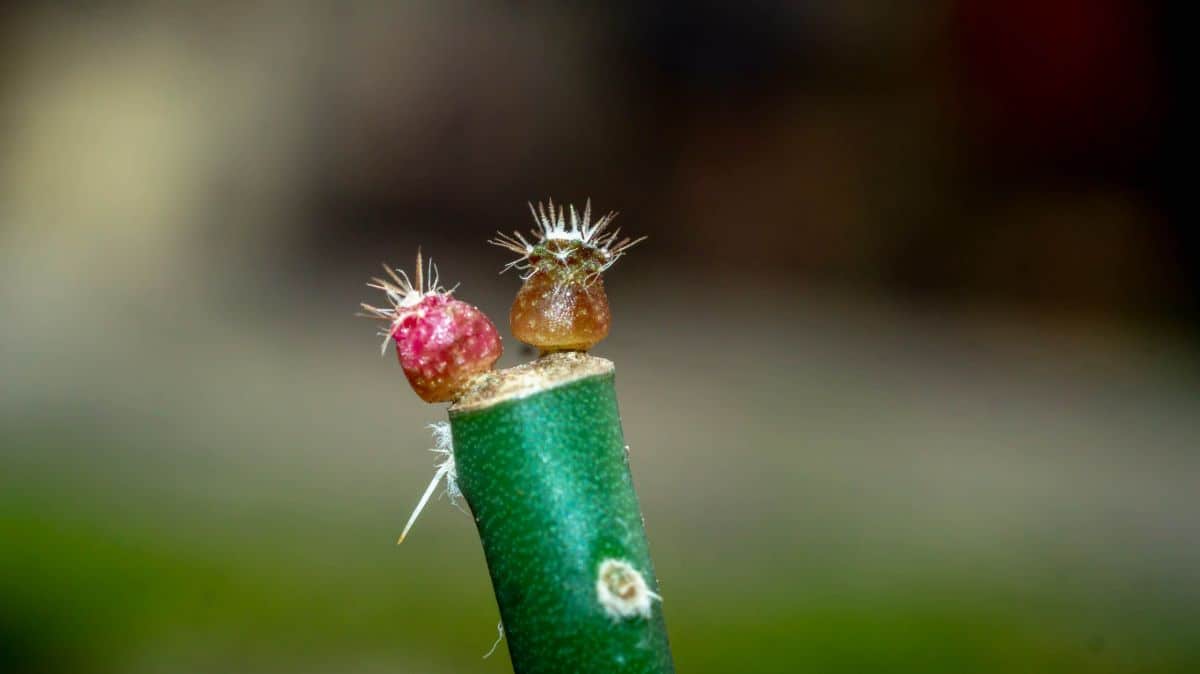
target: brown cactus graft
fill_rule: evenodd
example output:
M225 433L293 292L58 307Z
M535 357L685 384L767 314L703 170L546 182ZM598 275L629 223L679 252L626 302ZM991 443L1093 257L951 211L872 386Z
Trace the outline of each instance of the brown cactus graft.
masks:
M529 207L539 228L533 231L533 244L515 230L512 235L501 233L489 242L516 253L520 256L504 268L521 269L524 282L510 311L510 325L515 338L544 352L568 350L586 351L607 336L611 322L611 315L601 275L631 247L644 239L619 238L620 230L605 231L616 215L614 211L591 223L590 199L581 217L572 205L568 224L564 207L547 206Z

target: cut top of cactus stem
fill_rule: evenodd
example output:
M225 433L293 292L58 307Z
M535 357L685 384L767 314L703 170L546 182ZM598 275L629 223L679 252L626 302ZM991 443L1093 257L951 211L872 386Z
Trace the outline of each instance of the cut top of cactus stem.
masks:
M588 199L581 217L574 205L556 207L552 199L546 204L528 205L537 227L532 232L532 242L516 229L512 234L500 232L488 242L516 253L519 257L505 266L503 272L514 268L524 272L521 277L526 280L540 271L554 272L563 270L592 278L607 270L630 248L646 238L620 238L620 228L608 232L609 226L618 213L612 211L591 222L591 203Z

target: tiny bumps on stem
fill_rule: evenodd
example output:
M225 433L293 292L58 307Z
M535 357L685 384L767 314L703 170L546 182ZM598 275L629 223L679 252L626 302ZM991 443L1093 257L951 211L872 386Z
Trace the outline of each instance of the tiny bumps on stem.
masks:
M602 276L627 250L646 238L620 238L620 229L607 230L617 213L611 212L592 222L590 199L586 203L582 217L573 205L568 208L554 205L552 199L548 204L528 205L537 226L532 233L532 243L519 230L509 234L501 232L489 242L519 255L504 268L522 270L523 284L510 310L510 328L517 339L545 353L568 350L587 351L606 337L611 327L611 314Z

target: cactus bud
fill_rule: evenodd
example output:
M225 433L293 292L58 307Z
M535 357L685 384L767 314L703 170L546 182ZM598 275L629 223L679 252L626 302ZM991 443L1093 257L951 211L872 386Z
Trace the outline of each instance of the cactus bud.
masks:
M536 210L529 204L537 227L532 244L518 231L511 235L500 233L490 243L517 253L519 257L504 268L521 269L524 282L510 311L510 324L514 337L545 352L568 350L586 351L606 337L611 324L611 316L602 276L628 249L644 239L619 238L620 230L605 231L617 214L612 212L591 223L590 199L581 217L572 205L568 224L565 208L539 204Z
M367 286L384 290L392 307L381 308L362 303L367 316L386 322L384 350L389 340L394 342L398 359L413 390L426 402L451 402L460 395L474 376L490 370L503 351L495 325L476 307L452 297L453 289L446 290L438 286L437 268L430 262L428 272L431 282L426 289L420 250L418 250L414 285L405 272L384 266L390 280L375 278Z

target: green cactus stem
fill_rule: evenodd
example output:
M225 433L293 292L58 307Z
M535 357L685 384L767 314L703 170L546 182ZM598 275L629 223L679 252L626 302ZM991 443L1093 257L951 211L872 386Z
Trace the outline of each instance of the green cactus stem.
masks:
M634 490L616 400L612 362L577 352L548 354L534 362L481 376L450 410L458 484L472 509L486 557L514 670L518 674L660 674L674 671L658 590L638 501Z

